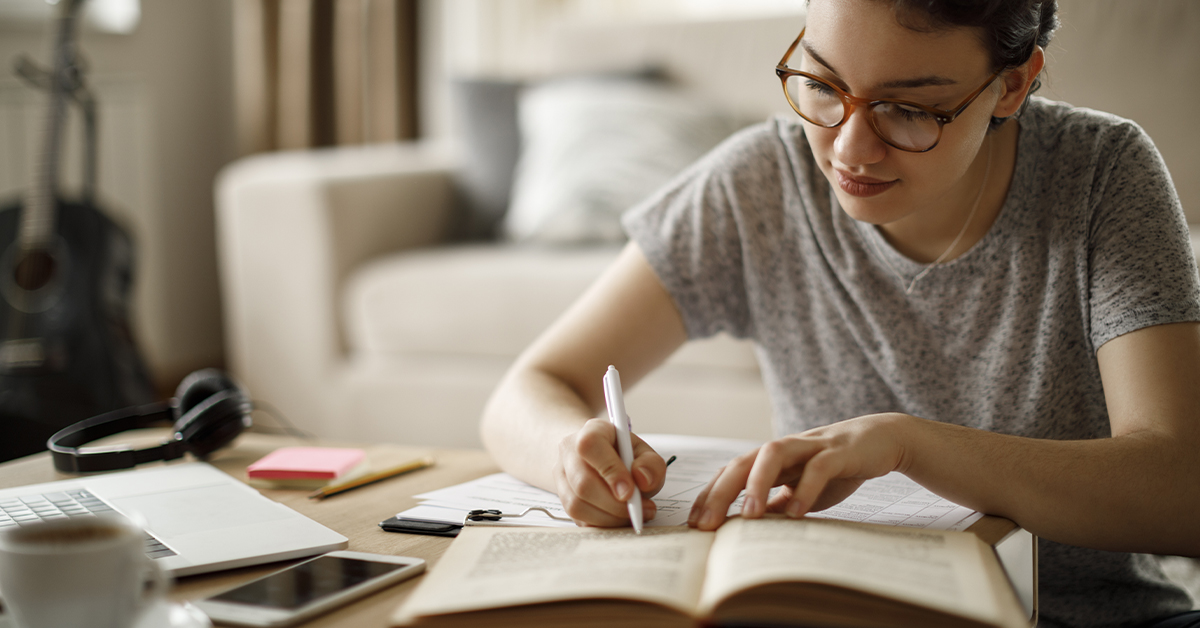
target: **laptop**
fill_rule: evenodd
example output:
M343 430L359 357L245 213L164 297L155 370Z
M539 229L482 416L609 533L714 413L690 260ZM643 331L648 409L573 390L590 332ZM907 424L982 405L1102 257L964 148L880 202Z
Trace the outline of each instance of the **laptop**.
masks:
M315 555L348 547L348 539L285 506L271 500L208 463L192 462L91 476L0 490L0 529L49 518L101 515L112 510L130 517L147 529L146 552L175 577Z

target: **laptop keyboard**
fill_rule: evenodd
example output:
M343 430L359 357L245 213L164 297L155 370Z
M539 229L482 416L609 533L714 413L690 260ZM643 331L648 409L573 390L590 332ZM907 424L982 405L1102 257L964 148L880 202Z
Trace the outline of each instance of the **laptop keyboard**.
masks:
M24 495L14 498L0 499L0 529L21 525L25 525L42 520L62 519L71 517L94 516L99 513L115 511L112 507L85 489L74 489L65 491L40 494ZM148 556L156 559L177 554L148 533L145 533L145 551Z

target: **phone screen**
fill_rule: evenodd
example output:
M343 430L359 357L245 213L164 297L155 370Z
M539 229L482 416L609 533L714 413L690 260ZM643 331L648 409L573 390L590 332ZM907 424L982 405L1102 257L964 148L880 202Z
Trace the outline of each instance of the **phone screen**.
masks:
M381 575L406 567L406 564L370 561L340 557L322 556L210 598L217 601L283 609L297 609L321 598L334 594Z

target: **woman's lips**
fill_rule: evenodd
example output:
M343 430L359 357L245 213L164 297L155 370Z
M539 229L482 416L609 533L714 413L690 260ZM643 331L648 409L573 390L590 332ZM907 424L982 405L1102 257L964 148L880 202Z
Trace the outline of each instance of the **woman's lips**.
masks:
M858 197L870 197L883 193L896 184L899 180L884 181L868 177L851 175L843 171L834 169L839 187L848 194Z

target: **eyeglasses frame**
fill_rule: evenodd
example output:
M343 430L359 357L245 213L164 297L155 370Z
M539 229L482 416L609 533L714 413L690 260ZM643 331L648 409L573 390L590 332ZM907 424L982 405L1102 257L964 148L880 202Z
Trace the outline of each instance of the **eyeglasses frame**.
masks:
M895 99L869 99L853 96L825 79L810 73L790 68L786 64L804 36L806 29L804 27L774 69L781 82L785 97L795 112L807 121L823 128L835 128L845 123L859 106L863 106L869 111L879 104L896 104L920 110L932 115L938 123L938 134L933 144L927 148L919 150L899 146L888 140L877 127L873 116L868 116L871 128L884 143L899 150L916 153L928 152L938 145L945 125L953 121L999 77L1005 68L1000 68L988 78L986 82L955 107L948 110L940 109L905 100ZM804 115L788 93L786 80L792 76L800 76L816 80L831 87L839 96L843 103L843 118L835 124L827 126L810 119Z

